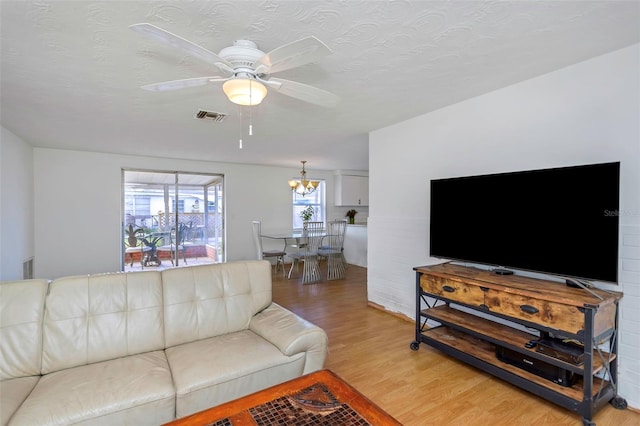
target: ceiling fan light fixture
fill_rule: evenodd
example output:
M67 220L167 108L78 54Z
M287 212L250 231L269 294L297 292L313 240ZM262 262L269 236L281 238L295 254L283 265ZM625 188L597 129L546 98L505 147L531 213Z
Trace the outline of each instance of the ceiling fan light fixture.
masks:
M251 78L233 78L223 83L223 91L231 102L245 106L252 106L260 104L267 94L267 89L263 84L256 80Z

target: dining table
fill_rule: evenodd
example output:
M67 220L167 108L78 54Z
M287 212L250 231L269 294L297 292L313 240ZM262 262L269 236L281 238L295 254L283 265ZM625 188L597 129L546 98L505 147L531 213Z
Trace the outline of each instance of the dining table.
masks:
M146 247L152 249L145 253L144 257L142 261L144 266L161 266L161 261L158 255L157 250L158 246L165 244L168 244L170 237L170 231L157 230L149 233L145 235L143 240L142 240Z
M282 240L284 244L284 251L287 252L287 248L293 248L304 249L305 241L308 237L308 233L303 230L293 230L289 232L273 232L262 234L261 233L261 237L271 239ZM323 238L329 235L326 231L323 231L318 235ZM290 280L293 269L293 262L288 274L288 278ZM304 276L303 281L304 283Z
M300 247L301 241L303 242L307 238L307 234L301 230L293 230L295 231L280 233L272 233L262 234L261 236L265 238L271 239L282 240L284 243L284 252L289 247ZM327 236L323 232L322 237Z

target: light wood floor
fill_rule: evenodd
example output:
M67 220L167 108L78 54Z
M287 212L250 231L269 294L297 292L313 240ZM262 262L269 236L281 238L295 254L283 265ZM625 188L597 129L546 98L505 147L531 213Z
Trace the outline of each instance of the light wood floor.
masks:
M324 367L332 370L405 425L581 425L581 417L577 414L557 406L481 371L451 358L422 343L418 351L410 351L409 344L414 338L414 323L367 305L366 288L366 268L349 265L346 279L303 285L296 279L284 280L281 273L273 274L273 300L326 330L329 338L329 353ZM640 413L630 410L618 410L607 404L593 417L598 426L640 426Z

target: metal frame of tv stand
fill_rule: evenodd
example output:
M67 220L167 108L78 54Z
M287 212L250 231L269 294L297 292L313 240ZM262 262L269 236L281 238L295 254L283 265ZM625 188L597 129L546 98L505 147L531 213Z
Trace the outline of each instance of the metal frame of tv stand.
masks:
M585 315L585 333L578 335L564 332L497 313L482 310L476 307L423 292L420 285L420 274L416 272L416 321L415 339L410 345L411 350L418 350L420 343L425 343L468 364L480 369L569 410L576 412L582 416L583 426L594 426L593 417L598 410L608 403L619 409L624 409L627 405L625 400L617 394L617 379L618 325L619 307L617 301L614 326L598 336L593 336L596 309L580 308ZM540 334L552 334L557 338L560 331L564 338L576 339L584 343L584 361L581 369L571 370L583 375L583 396L581 401L572 398L477 358L472 355L442 343L423 334L429 319L421 313L422 302L429 309L437 306L438 301L448 305L452 304L469 308L476 312L483 312L490 316L497 317L528 328L537 330ZM594 388L593 359L594 349L602 361L604 373L602 388L593 396ZM482 340L498 345L499 341L459 326L458 330ZM607 360L599 347L608 340L609 344L609 357ZM456 328L455 324L445 324L451 328ZM431 305L427 298L435 299Z

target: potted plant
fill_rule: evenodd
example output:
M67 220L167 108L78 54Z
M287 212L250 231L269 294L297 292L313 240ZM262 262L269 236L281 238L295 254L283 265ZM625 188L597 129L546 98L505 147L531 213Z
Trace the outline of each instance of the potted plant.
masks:
M303 210L299 213L300 216L304 222L306 222L310 221L313 217L315 213L315 211L313 207L312 206L308 206Z
M352 209L348 211L347 212L345 216L349 218L349 222L350 224L354 224L355 222L355 216L357 213L357 211L353 209Z
M140 228L135 228L134 229L133 224L130 223L126 229L125 227L125 231L127 235L127 242L129 247L135 247L138 245L138 241L137 234L142 231L144 231Z

